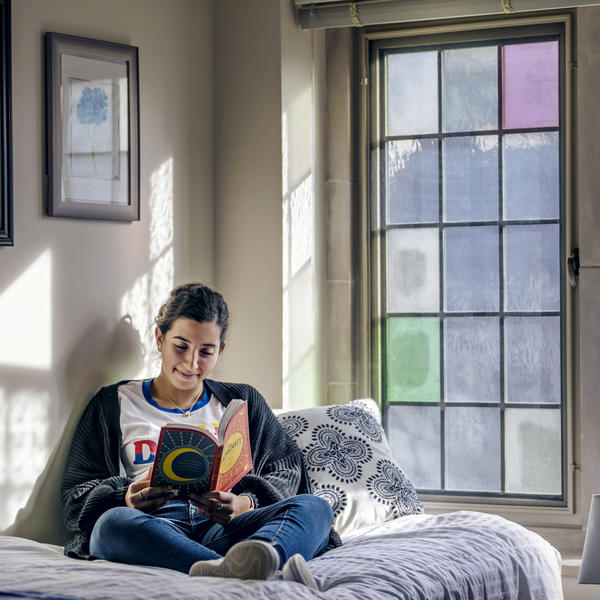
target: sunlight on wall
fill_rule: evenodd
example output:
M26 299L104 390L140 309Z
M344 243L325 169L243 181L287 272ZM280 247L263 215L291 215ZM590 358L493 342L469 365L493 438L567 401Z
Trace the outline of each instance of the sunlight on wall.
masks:
M47 460L48 442L48 416L50 399L48 392L25 387L9 395L2 387L0 391L0 494L3 501L0 505L0 530L13 521L19 509L24 506L38 476L42 471Z
M314 270L315 233L314 226L314 180L310 173L290 192L288 188L289 182L289 129L287 113L282 114L283 195L282 202L282 241L283 263L282 277L283 281L282 300L283 304L282 359L283 379L282 408L299 408L303 405L310 405L316 389L316 373L313 365L316 329Z
M131 376L135 378L144 378L154 375L157 368L157 355L155 351L153 321L160 306L173 286L174 278L173 230L173 158L166 161L151 175L149 264L149 272L142 274L124 295L121 301L121 315L130 315L133 327L139 332L143 347L144 356L138 373Z
M6 365L37 369L49 370L51 363L51 308L51 280L52 268L51 251L46 249L0 296L0 314L3 338L11 342L0 344L0 365Z

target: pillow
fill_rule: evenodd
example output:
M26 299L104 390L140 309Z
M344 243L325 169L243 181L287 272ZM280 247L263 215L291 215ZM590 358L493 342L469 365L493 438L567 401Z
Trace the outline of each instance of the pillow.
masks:
M317 407L280 413L278 419L291 437L296 441L302 451L314 489L314 494L328 500L334 512L334 526L340 535L346 535L366 526L384 522L405 515L423 513L423 507L414 488L393 458L383 429L379 419L379 408L373 399L359 399L343 405Z

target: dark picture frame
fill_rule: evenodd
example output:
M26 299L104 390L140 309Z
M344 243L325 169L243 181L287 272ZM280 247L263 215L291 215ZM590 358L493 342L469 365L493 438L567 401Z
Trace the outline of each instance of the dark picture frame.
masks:
M45 36L46 64L47 185L47 214L51 216L134 221L140 219L139 184L139 110L138 47L49 32Z
M0 0L0 67L1 75L0 106L0 246L14 246L13 229L13 184L12 161L12 112L11 97L12 93L11 66L11 5L10 0Z

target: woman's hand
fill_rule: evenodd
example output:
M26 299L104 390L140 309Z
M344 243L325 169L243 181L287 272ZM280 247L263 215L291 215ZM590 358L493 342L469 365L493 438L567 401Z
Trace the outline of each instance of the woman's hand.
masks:
M253 504L251 498L246 495L239 495L229 492L212 491L199 495L190 495L190 500L201 512L212 520L222 525L229 523L232 519L253 509Z
M133 508L147 512L151 512L166 504L175 494L174 490L169 486L160 486L150 487L150 469L147 470L143 479L132 482L129 486L125 496L125 503L128 507Z

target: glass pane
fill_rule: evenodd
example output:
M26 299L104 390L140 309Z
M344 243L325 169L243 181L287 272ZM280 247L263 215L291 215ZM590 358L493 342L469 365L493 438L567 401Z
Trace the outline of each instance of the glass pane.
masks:
M498 318L478 317L467 317L465 318L447 318L444 322L444 369L445 391L444 397L446 402L500 402L500 380L499 357L500 339Z
M446 311L497 311L499 307L498 264L498 229L494 226L477 226L475 227L455 227L447 228L444 233L444 303Z
M561 404L561 356L560 333L560 317L547 317L533 316L506 318L504 326L505 338L505 378L506 402L522 402L538 404Z
M398 462L401 468L416 488L439 490L441 485L440 474L440 407L414 406L390 406L387 411L387 430L392 453Z
M410 135L432 133L438 133L438 96L437 51L396 54L387 55L387 113L386 126L387 135Z
M512 493L558 495L562 494L561 425L561 411L549 409L515 409L506 409L505 417L506 447L506 491Z
M444 217L445 221L471 221L498 220L498 136L463 136L444 140L443 147Z
M503 127L509 129L558 126L558 41L507 45L502 48L503 78Z
M498 408L460 407L450 407L445 410L446 470L446 489L460 491L474 491L497 492L501 491L500 425L500 413Z
M557 132L541 132L543 133L514 134L503 136L503 172L504 216L505 220L544 219L559 219L559 136Z
M424 223L439 222L439 209L438 144L437 140L407 140L388 142L387 147L386 191L387 207L387 222L391 224Z
M554 224L542 225L509 226L505 228L504 239L505 309L509 311L560 311L559 230L559 226Z
M388 231L388 285L387 312L439 312L439 238L437 229L429 228L419 228L417 229L397 229Z
M498 117L498 105L497 46L467 48L444 51L442 55L443 123L443 130L447 132L497 129Z
M392 318L387 321L387 396L388 402L439 402L440 396L440 355L439 322L438 318Z

